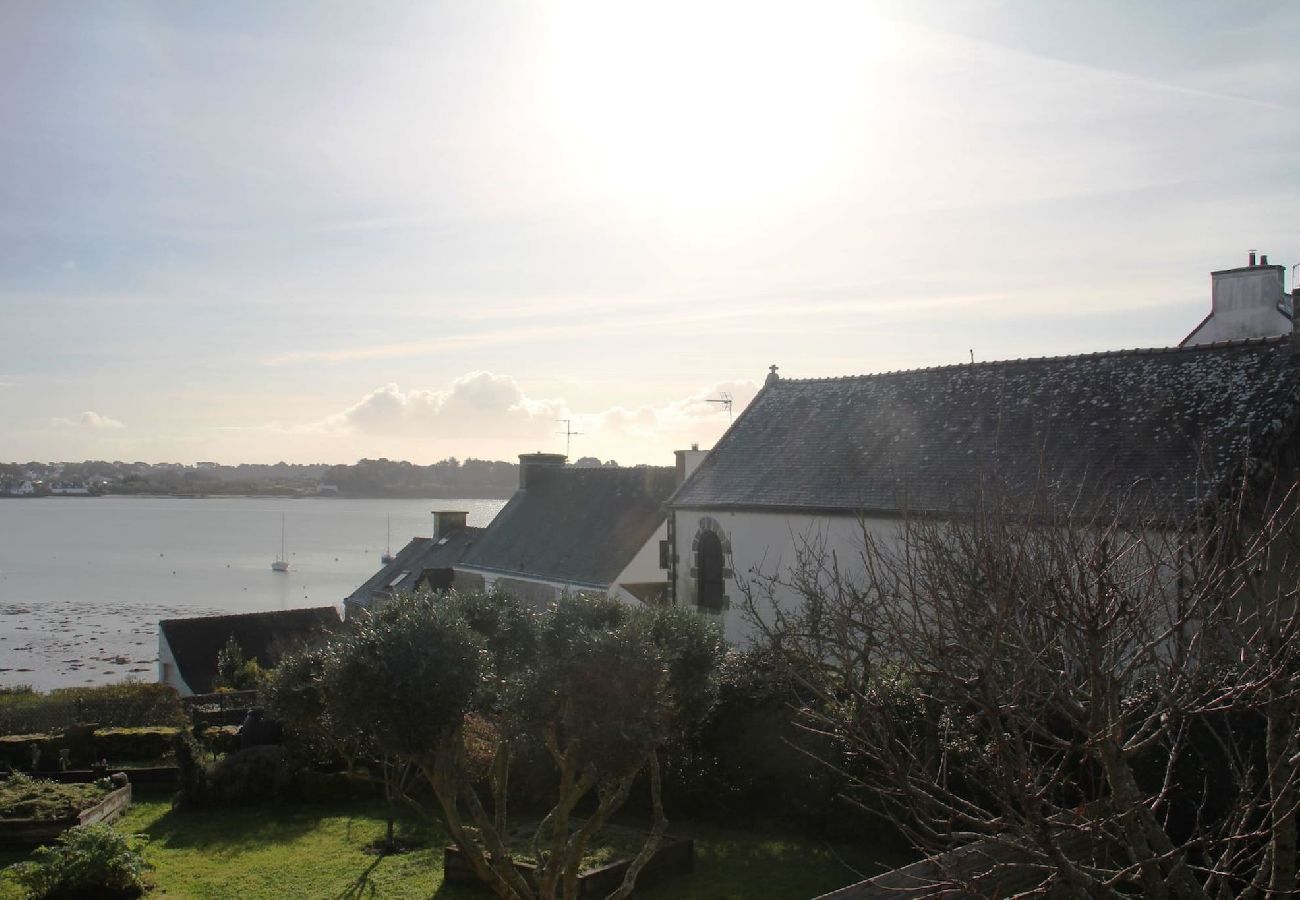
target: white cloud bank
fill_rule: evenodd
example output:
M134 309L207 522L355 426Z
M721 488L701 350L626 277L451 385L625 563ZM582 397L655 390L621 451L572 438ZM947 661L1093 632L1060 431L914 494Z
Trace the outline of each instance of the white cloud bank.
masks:
M52 425L59 428L66 428L85 429L101 431L106 430L120 430L126 427L124 423L118 420L93 411L84 411L77 419L55 418L50 421Z
M566 415L563 401L530 399L512 377L478 370L458 377L445 389L404 391L394 382L378 388L345 410L309 426L307 430L323 432L354 432L382 435L454 434L465 438L504 437L530 437L553 430L556 419Z
M564 448L562 419L568 419L581 438L574 441L573 457L589 455L665 465L671 464L671 451L697 443L707 448L718 438L730 422L725 406L718 402L724 395L733 398L732 416L739 414L757 392L757 386L750 381L721 383L660 405L618 406L592 412L574 410L563 397L531 397L513 376L478 370L458 377L442 389L404 389L394 382L377 388L344 410L307 425L272 430L297 434L314 434L326 438L365 438L370 446L382 449L381 441L391 441L395 449L387 455L401 455L397 448L412 439L433 442L461 455L472 441L491 440L499 455L548 447Z

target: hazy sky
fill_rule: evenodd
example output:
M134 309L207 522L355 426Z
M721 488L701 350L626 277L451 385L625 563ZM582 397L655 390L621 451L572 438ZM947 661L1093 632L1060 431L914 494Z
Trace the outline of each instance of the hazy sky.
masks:
M614 2L56 2L5 0L0 22L0 458L348 462L367 455L431 462L449 455L498 458L565 447L558 418L573 419L573 455L668 464L673 447L713 443L728 424L719 392L747 401L773 362L789 377L832 376L959 362L1177 343L1209 309L1209 270L1241 265L1252 247L1289 266L1300 256L1300 2L1144 2Z

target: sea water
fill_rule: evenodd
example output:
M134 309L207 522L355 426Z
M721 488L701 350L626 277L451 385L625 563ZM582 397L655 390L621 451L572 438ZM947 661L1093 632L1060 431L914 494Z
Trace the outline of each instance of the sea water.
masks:
M0 499L0 687L28 683L40 689L111 682L129 678L151 681L156 679L157 620L167 618L337 605L380 567L391 520L391 548L395 554L412 537L432 534L432 510L465 510L470 525L485 526L505 502L501 500L357 500L333 498L142 498L112 497ZM289 573L272 572L270 565L280 551L282 514Z

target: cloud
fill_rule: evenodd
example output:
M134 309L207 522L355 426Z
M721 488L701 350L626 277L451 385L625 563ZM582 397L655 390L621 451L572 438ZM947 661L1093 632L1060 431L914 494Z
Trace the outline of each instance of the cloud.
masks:
M669 464L672 451L696 443L709 448L731 422L722 400L725 395L732 398L731 418L739 414L758 391L753 381L726 381L659 405L617 406L586 412L572 409L563 397L531 397L513 376L478 370L461 376L439 389L404 389L394 382L377 388L340 412L311 423L296 426L268 425L263 430L299 435L317 435L325 439L366 439L370 446L400 447L414 441L427 449L437 444L451 452L473 439L494 441L497 454L515 449L564 448L562 419L570 419L574 433L583 435L573 448L574 456L593 455L626 461ZM366 451L396 454L400 449Z
M50 421L54 426L62 428L74 428L96 430L118 430L126 427L124 423L120 421L93 411L85 411L77 419L55 418Z
M529 398L511 376L479 371L457 377L446 389L403 391L397 384L391 383L377 389L345 410L307 427L309 431L395 435L420 433L461 438L508 437L531 437L554 430L556 419L564 417L566 408L562 400Z

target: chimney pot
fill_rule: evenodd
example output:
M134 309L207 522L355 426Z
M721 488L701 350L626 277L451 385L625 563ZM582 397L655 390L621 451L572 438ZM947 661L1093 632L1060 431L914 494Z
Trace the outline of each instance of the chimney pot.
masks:
M1248 266L1252 267L1256 266L1256 250L1250 250L1248 257Z
M1260 259L1260 266L1268 266L1268 258L1267 254L1261 254Z

